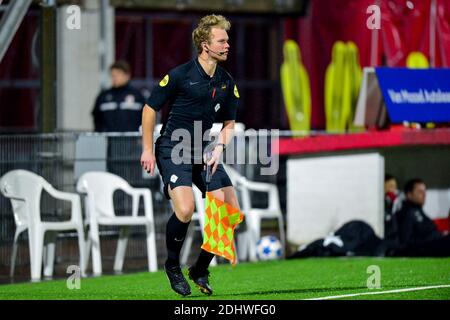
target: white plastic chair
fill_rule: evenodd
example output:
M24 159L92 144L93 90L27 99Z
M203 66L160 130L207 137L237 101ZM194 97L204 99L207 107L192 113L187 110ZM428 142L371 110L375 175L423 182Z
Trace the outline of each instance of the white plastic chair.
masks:
M54 232L75 229L78 234L78 239L80 255L80 266L85 265L85 260L84 233L79 195L72 193L62 192L55 189L43 178L35 173L24 170L12 170L5 174L0 180L0 192L11 201L16 226L11 261L10 275L13 276L17 251L17 242L20 234L28 229L30 254L31 274L32 281L39 281L41 277L43 259L45 263L44 270L44 276L52 276L53 272L55 249L55 243L56 237ZM42 190L46 191L54 198L71 202L71 215L69 221L59 222L45 222L41 220L40 205ZM44 236L47 231L53 231L50 243L46 243L46 250L44 250ZM81 276L85 276L84 271Z
M280 240L285 249L285 235L283 218L280 205L278 190L276 185L268 183L250 181L230 166L224 165L226 171L236 189L240 192L241 198L241 209L245 216L247 231L238 237L238 241L245 243L239 245L239 257L242 261L248 257L250 261L256 261L256 246L257 242L260 238L261 230L261 219L277 219L279 228ZM250 191L264 192L268 194L268 208L253 208L250 195Z
M77 184L77 191L86 194L86 219L89 226L89 236L87 244L88 252L86 263L83 267L86 270L89 258L89 252L92 251L92 261L94 275L101 275L102 271L101 252L100 248L99 229L99 225L116 226L123 226L120 231L116 252L114 266L114 271L118 272L122 271L125 254L128 238L128 226L145 225L146 229L146 235L148 262L148 270L151 272L157 271L157 259L155 237L155 232L151 191L145 188L133 188L122 178L116 175L106 172L87 172L80 177ZM116 216L113 201L113 195L116 190L121 190L132 196L132 212L131 216ZM139 201L142 196L144 202L145 216L138 216L139 206Z

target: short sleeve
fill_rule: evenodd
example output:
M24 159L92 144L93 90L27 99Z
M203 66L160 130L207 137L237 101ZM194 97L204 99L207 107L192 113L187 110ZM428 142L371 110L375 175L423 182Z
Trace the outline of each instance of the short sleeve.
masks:
M230 83L229 89L225 103L224 107L221 111L221 113L219 117L221 121L232 120L236 120L237 111L239 104L239 100L240 98L238 89L236 84L234 80L231 80Z
M147 100L147 104L156 111L159 111L170 99L174 97L177 87L177 80L176 73L171 71L163 77L163 78L154 88L151 93L149 98Z

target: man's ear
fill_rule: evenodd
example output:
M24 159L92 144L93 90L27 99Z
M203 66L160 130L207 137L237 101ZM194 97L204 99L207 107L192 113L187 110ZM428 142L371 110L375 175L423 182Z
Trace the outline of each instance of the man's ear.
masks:
M208 52L209 51L207 47L207 41L203 41L202 43L202 47L205 52Z

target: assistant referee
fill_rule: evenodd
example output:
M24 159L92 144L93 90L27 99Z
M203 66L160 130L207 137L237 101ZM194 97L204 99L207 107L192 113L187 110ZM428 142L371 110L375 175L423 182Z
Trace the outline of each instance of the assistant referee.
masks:
M217 64L227 59L230 46L227 32L230 28L230 22L221 15L209 15L202 18L192 34L193 42L199 54L196 58L169 71L152 92L143 110L142 122L143 138L143 150L140 164L152 175L156 164L162 177L166 197L172 199L174 212L168 221L166 231L166 243L168 255L165 265L165 271L174 291L184 296L191 294L190 286L181 272L179 256L194 209L193 183L204 193L206 188L203 158L197 160L194 145L202 146L201 155L209 142L199 141L195 144L194 138L201 139L205 131L210 130L214 122L223 122L223 127L219 135L207 165L211 165L213 174L208 189L215 197L239 209L235 192L230 180L219 160L224 149L233 136L239 97L238 90L232 76ZM197 262L187 270L189 277L203 293L209 295L213 292L209 282L208 266L215 255L201 249ZM170 109L169 117L163 124L160 136L155 143L155 151L153 147L153 136L156 114L168 102ZM178 143L184 143L182 159L190 159L179 164L179 159L173 159L179 154L171 152ZM177 129L183 129L190 133L190 141L181 141L174 136ZM199 120L201 125L201 135L194 135L194 124Z

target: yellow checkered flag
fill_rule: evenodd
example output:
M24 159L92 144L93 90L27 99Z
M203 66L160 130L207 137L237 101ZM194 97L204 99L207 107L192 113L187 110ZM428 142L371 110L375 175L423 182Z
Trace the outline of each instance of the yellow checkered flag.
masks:
M244 217L241 211L216 198L209 192L207 192L205 202L205 220L202 249L225 258L231 261L233 265L236 263L236 258L234 244L234 230L237 225L243 221Z

